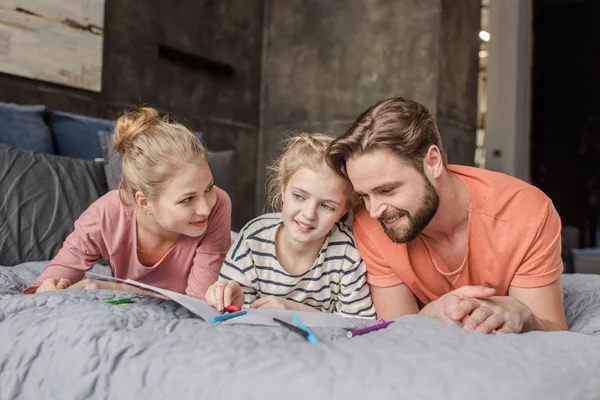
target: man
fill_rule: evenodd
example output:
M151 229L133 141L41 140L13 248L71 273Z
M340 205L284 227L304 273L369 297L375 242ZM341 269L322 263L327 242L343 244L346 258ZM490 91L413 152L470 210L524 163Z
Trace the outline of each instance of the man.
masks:
M482 169L447 164L440 136L432 115L422 104L401 98L391 98L380 102L364 112L342 137L333 142L328 151L328 162L335 171L350 179L364 206L356 213L353 228L359 251L367 266L367 275L378 318L391 319L407 314L421 314L485 333L568 330L563 307L560 277L563 269L561 257L561 222L551 200L536 188L515 178Z

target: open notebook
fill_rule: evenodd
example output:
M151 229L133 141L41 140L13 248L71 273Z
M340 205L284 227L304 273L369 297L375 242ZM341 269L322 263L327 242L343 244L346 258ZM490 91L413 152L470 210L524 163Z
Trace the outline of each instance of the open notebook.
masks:
M360 328L373 324L374 320L355 318L347 318L333 313L317 312L295 311L268 309L248 309L247 314L218 323L221 324L233 324L264 325L279 326L273 321L273 317L291 321L293 316L298 317L306 326L311 327L341 328L352 329ZM88 272L86 274L97 279L104 279L128 284L155 292L164 296L176 302L204 320L209 322L211 318L220 314L217 310L204 301L194 297L160 288L129 279L120 279Z

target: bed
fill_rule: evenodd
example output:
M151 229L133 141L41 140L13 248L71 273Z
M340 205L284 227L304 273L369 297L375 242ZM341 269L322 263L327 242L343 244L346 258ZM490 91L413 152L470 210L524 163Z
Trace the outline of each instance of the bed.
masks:
M73 289L33 295L20 294L45 266L45 261L0 268L0 398L121 399L343 399L391 398L432 399L598 399L600 393L600 275L564 275L565 307L571 332L533 333L492 337L472 332L425 317L407 316L400 318L386 329L349 339L343 329L314 329L322 344L311 344L293 332L275 327L208 324L174 302L136 294L133 303L123 306L110 305L101 301L129 295L123 292ZM99 265L92 270L96 273L107 273L107 268Z

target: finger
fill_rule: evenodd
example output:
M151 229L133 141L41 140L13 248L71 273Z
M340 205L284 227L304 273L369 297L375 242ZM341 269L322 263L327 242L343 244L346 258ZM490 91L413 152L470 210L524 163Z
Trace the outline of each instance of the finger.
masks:
M234 292L233 296L234 300L233 301L235 305L239 306L243 306L245 302L245 295L242 289L239 284L236 284L233 290Z
M462 299L458 304L454 310L451 315L452 318L457 321L461 321L465 317L472 313L471 312L479 307L481 303L475 299Z
M481 306L476 309L469 315L467 315L463 321L463 325L464 329L469 330L473 330L480 325L489 317L494 313L489 307Z
M503 334L516 333L520 333L521 331L516 324L513 324L507 321L506 323L505 323L500 327L496 329L496 334Z
M208 288L206 293L205 296L205 301L210 305L216 308L215 305L214 292L215 294L215 283Z
M76 284L71 285L70 288L81 289L85 289L88 284L91 281L86 279L75 283Z
M223 298L225 286L223 283L219 283L215 288L215 301L217 310L221 312L224 308L224 303Z
M270 302L271 300L270 296L266 296L268 297L262 297L258 299L251 304L251 308L260 308L264 306Z
M58 281L58 279L45 279L40 286L36 292L37 293L55 291L57 290L56 285Z
M495 293L495 289L483 286L464 286L456 290L452 293L462 298L485 298L493 296Z
M447 294L441 298L439 313L439 318L446 322L451 323L458 325L457 321L452 318L452 314L456 309L461 300L460 298L451 294Z
M235 286L233 283L234 282L230 282L225 286L224 290L223 299L223 304L225 308L230 306L232 302L233 292L233 290Z
M65 289L70 286L71 286L71 282L70 280L65 278L61 278L56 285L56 288L59 289Z
M501 326L505 321L504 320L499 314L493 314L489 317L476 328L477 331L484 333L489 333Z

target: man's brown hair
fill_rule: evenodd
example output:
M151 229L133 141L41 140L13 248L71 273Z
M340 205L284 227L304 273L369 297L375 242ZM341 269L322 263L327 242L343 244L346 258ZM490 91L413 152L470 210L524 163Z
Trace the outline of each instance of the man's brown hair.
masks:
M365 154L375 150L387 149L409 160L419 172L423 172L423 158L432 144L440 149L445 166L447 162L440 135L433 116L429 110L420 103L399 97L395 97L381 101L369 108L358 117L346 132L329 146L327 157L327 162L334 171L347 178L345 163L351 156Z

